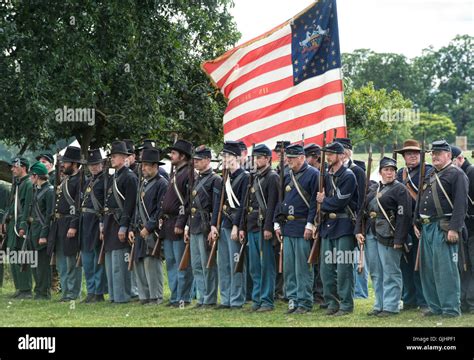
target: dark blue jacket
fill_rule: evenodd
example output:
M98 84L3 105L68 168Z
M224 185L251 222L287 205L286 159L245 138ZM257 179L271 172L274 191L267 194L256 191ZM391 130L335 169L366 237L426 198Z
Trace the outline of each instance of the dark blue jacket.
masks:
M322 238L336 239L348 235L353 235L354 225L350 218L343 218L329 219L328 214L333 213L339 214L348 212L347 206L354 212L356 211L358 202L358 187L356 178L353 172L348 168L342 166L335 174L328 172L325 178L325 198L321 206L321 210L325 215L321 224L320 233ZM333 190L332 177L336 185L336 190Z
M227 198L227 194L225 194L224 210L222 218L222 223L221 227L230 229L234 225L238 226L240 225L244 204L245 197L248 186L249 176L250 175L241 168L239 168L233 173L229 175L230 180L233 191L241 205L232 210ZM217 223L218 212L214 212L212 218L211 224L215 227ZM225 183L224 185L222 181L222 185L220 191L225 188ZM241 177L238 176L243 173ZM220 192L219 193L219 199L220 197Z
M283 202L277 205L275 215L276 213L275 221L279 223L282 230L283 236L292 237L303 237L306 224L314 222L316 211L316 195L318 191L319 170L308 165L305 161L299 172L294 173L296 178L298 174L303 173L298 180L299 183L309 196L309 209L299 194L295 186L288 187L291 181L290 173L285 175L285 190ZM288 220L288 215L293 215L296 220Z

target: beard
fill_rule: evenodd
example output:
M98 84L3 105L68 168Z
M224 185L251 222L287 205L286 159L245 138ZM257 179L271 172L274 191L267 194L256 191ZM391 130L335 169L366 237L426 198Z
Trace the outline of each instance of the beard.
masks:
M64 173L65 175L69 175L68 176L73 174L74 171L72 167L67 167L69 168L64 168L63 174Z

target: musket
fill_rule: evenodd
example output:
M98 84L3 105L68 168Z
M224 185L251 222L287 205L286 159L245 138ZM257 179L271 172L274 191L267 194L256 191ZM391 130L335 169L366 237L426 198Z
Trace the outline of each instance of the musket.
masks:
M366 235L366 216L365 211L368 205L367 200L367 196L369 188L370 182L370 178L372 166L373 159L372 158L372 145L369 143L368 165L367 166L366 179L364 195L362 211L361 224L361 230L365 238ZM357 270L360 274L363 272L365 260L365 243L360 245L360 251L358 265Z
M140 232L140 227L139 210L141 198L142 182L142 168L140 165L138 168L138 183L136 197L135 207L134 220L131 226L133 232L139 236ZM134 264L135 247L136 239L131 244L131 249L128 260L128 270L131 271L133 270ZM145 238L143 239L145 243L146 244ZM128 238L128 233L127 236Z
M79 182L78 193L76 196L76 212L78 213L79 219L78 224L77 237L79 241L79 247L81 246L81 236L82 230L81 232L82 224L82 191L84 179L84 164L82 164L79 173ZM79 251L76 257L76 262L75 266L78 267L82 267L82 252L79 248Z
M55 183L54 196L54 200L53 204L57 204L56 203L58 196L58 190L60 186L61 181L60 170L61 172L60 161L60 154L59 149L57 149L56 154L55 175ZM53 243L52 250L50 264L51 266L56 265L55 246ZM51 219L50 222L50 229L52 224L55 220L55 213L54 211Z
M250 201L250 190L253 185L254 177L256 171L255 166L255 157L252 153L251 158L251 163L250 176L243 204L244 209L242 215L242 228L245 232L245 236L244 240L241 245L239 253L238 260L235 265L234 269L234 273L242 273L244 268L245 253L245 249L248 241L248 233L247 229L248 219L248 210L251 204ZM260 247L260 254L261 260L263 257L263 234L261 230ZM252 150L255 146L255 144L252 144ZM263 224L260 229L263 230Z
M279 203L282 204L285 190L285 174L284 155L284 141L280 141L279 167L280 171L279 176ZM283 238L281 235L281 238L277 240L280 242L280 247L279 262L278 271L279 273L283 273Z
M109 158L106 157L105 164L103 172L104 182L104 208L105 206L105 202L107 195L107 191L109 175L109 168L110 164L109 162ZM97 264L102 266L105 262L105 237L102 241L101 248L100 250Z
M319 264L321 238L320 233L320 229L322 222L322 218L321 203L317 202L316 214L315 218L314 223L316 230L313 237L313 242L311 250L307 262L309 264ZM326 152L322 151L321 157L318 190L320 192L324 192L324 181L326 170L325 166L325 162ZM323 133L323 150L326 145L326 130Z
M211 269L215 265L215 261L217 250L217 245L219 237L221 224L222 220L223 208L225 200L225 184L229 175L229 170L225 166L223 161L223 177L220 198L219 207L218 211L216 229L217 227L217 237L213 242L206 267Z
M190 210L191 206L192 192L194 187L195 173L194 162L191 157L189 165L188 182L188 205ZM186 270L189 266L191 261L190 244L190 237L185 245L185 248L178 269L182 271ZM197 193L196 196L200 196Z
M422 196L424 184L426 168L425 163L425 134L423 131L422 143L422 147L420 157L420 168L419 175L418 190L416 204L415 209L414 226L416 226L416 219L422 199ZM422 238L421 229L420 234L418 247L416 256L415 267L415 271L418 271L420 266L420 253Z
M26 258L25 250L26 251L27 251L31 233L32 219L31 215L32 217L33 202L36 201L36 190L34 190L33 197L31 200L28 211L27 220L27 227L26 232L23 238L23 242L21 250L21 253L25 255ZM20 272L26 272L28 268L28 263L25 258L20 267Z

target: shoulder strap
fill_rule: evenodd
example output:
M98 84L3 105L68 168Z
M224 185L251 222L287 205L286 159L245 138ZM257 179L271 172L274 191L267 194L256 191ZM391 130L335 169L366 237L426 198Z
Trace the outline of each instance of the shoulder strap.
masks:
M391 222L385 210L380 202L379 197L383 196L383 195L387 190L388 192L388 187L386 187L380 191L380 183L379 186L378 186L375 198L376 198L377 204L379 208L383 214L386 220L389 224L393 231L395 231L395 228Z
M119 206L120 210L123 210L123 201L125 198L121 192L119 190L117 184L118 181L122 175L122 174L118 177L113 176L113 187L112 185L113 194L118 206Z
M61 183L61 190L69 206L74 205L75 203L74 199L70 195L68 187L69 177L65 177L67 178Z
M310 198L308 193L304 190L298 181L299 177L303 176L302 175L298 174L299 175L297 179L297 176L296 178L292 170L290 170L290 175L291 179L294 184L297 191L299 195L304 202L308 208L310 208L309 199ZM304 172L300 173L302 174Z
M434 175L436 179L437 183L442 191L448 202L452 210L453 208L453 204L447 193L442 184L436 172L434 172ZM435 200L435 206L437 201L439 205L439 200L437 192L435 193L436 190L434 188L436 187L433 187L433 193ZM440 208L441 211L441 206L439 206Z

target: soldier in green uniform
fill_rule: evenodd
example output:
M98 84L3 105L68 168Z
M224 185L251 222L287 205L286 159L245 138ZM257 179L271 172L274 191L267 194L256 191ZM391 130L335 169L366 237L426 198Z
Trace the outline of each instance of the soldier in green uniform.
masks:
M10 191L6 185L0 182L0 218L1 222L0 229L0 250L3 250L6 245L5 225L6 219L8 215L8 205L10 197ZM3 262L0 262L0 288L3 286L4 270Z
M7 229L7 247L10 253L18 252L22 249L27 229L27 225L28 215L32 198L33 189L27 173L29 165L28 159L20 157L12 159L11 166L11 170L15 179L14 188L14 195L9 207L9 221ZM30 267L27 267L26 271L20 272L21 265L16 262L10 264L13 280L16 291L12 297L17 299L26 298L31 298L32 282L32 276Z
M35 294L34 300L49 300L51 297L51 282L50 259L47 253L47 239L49 232L50 221L53 212L54 198L54 188L48 181L48 170L43 163L37 162L30 167L30 179L34 186L32 210L31 212L32 220L30 227L30 243L32 247L38 253L38 266L32 269L35 282L35 286L34 290Z

